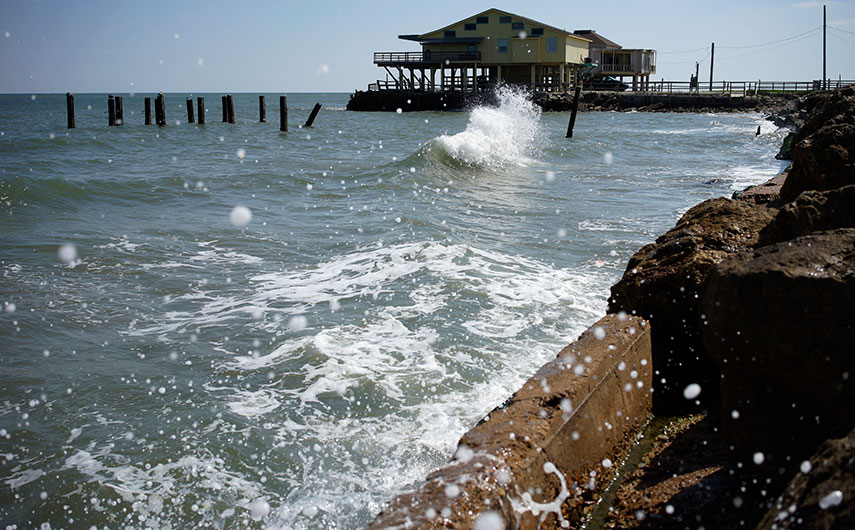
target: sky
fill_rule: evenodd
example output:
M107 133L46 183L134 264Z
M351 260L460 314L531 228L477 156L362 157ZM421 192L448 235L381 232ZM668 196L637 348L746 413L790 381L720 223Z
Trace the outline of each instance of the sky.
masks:
M419 51L418 43L397 39L398 34L426 33L494 7L567 30L592 29L627 48L645 48L658 50L656 79L687 81L699 61L700 81L709 81L710 44L715 42L714 80L745 81L753 80L806 81L822 77L822 4L828 6L827 77L855 80L855 0L814 1L728 0L706 1L684 0L613 0L608 3L546 0L536 3L457 0L420 1L262 0L248 2L176 0L0 0L0 93L125 92L354 92L385 75L372 61L374 51Z

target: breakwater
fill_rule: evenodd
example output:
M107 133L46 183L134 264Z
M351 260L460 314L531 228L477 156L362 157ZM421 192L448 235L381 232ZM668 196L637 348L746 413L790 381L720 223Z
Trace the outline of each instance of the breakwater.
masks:
M790 94L768 95L693 94L646 94L592 91L582 93L580 110L594 111L603 110L641 110L645 111L722 112L740 111L777 112L797 99L798 95ZM430 92L418 90L383 90L379 91L357 91L351 95L347 105L347 110L360 111L379 111L394 112L431 111L464 110L480 105L497 103L494 91L469 93L455 92ZM573 93L536 93L529 96L533 102L545 111L571 111L573 102Z

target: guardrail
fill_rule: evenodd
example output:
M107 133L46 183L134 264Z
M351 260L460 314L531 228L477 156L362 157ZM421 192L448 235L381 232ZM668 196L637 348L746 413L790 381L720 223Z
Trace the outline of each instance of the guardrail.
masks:
M447 64L454 62L477 62L481 60L481 52L428 52L374 52L374 64L439 64L444 62Z

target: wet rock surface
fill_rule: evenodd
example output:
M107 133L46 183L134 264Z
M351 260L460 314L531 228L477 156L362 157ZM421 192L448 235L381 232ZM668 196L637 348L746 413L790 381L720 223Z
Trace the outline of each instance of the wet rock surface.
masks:
M800 464L800 471L787 486L784 492L776 501L758 526L756 530L830 530L855 528L855 455L855 429L844 438L827 440L809 461Z
M733 446L738 458L747 461L760 459L776 480L781 474L794 471L793 466L811 454L824 439L843 435L855 425L855 384L847 378L849 373L855 375L855 352L849 339L855 328L855 228L816 233L733 256L719 264L710 274L701 303L704 314L703 344L722 372L723 425L727 443Z
M792 153L793 167L781 192L783 200L792 201L805 190L829 190L855 183L855 87L848 87L832 93L816 97L810 100L814 105L810 117L792 140Z
M702 391L698 399L701 408L718 407L719 370L703 352L700 334L700 314L699 307L700 287L713 267L732 253L753 249L761 229L773 218L775 211L767 206L729 199L711 199L694 207L684 214L676 226L652 244L642 247L630 260L623 278L612 287L609 312L625 311L651 320L656 390L654 397L654 412L658 415L672 415L698 409L698 404L684 398L685 387L692 383L701 385Z
M855 228L855 184L834 190L822 192L816 191L807 191L803 193L794 201L784 205L774 218L760 233L758 246L763 246L789 240L816 231L828 230L838 228Z

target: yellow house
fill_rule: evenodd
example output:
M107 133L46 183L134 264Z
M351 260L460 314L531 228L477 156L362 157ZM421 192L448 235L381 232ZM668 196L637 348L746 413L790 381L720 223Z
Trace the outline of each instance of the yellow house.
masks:
M374 63L385 69L388 75L386 81L381 81L369 88L476 91L501 81L512 84L525 85L534 90L553 91L565 91L575 85L583 68L589 63L589 40L572 32L508 12L493 8L437 30L418 35L398 35L401 39L418 42L422 48L422 52L375 52Z

